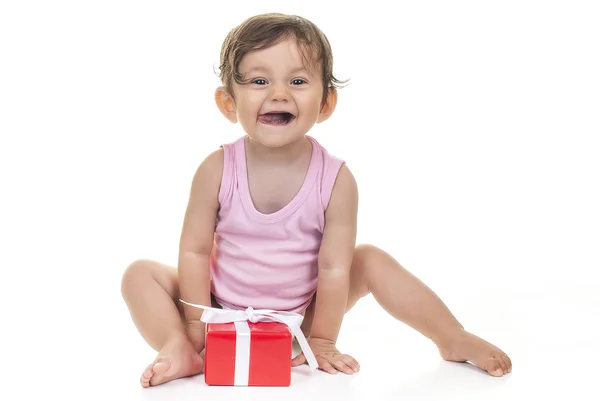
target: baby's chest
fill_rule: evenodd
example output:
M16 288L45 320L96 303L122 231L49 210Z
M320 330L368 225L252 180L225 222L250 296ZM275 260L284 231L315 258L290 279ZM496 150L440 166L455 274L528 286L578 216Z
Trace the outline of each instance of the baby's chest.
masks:
M294 174L279 175L273 174L257 174L249 176L249 187L250 193L254 206L259 212L267 214L274 213L280 210L290 203L298 193L304 181L304 175L300 173Z

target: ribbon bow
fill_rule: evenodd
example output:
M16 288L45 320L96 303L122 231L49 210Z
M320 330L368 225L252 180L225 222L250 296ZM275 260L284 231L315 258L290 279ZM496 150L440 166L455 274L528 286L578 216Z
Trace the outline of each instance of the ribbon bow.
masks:
M221 309L195 304L189 303L180 299L181 302L193 307L204 309L201 320L206 323L232 323L245 321L249 321L253 323L260 322L278 322L283 323L288 326L296 338L310 367L311 371L315 371L318 367L318 363L300 327L304 317L298 313L263 309L254 310L251 306L244 310Z

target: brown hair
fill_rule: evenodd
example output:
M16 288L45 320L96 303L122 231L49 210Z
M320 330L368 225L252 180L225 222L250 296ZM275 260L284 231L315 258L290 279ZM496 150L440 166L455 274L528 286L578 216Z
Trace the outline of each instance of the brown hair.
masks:
M254 16L249 18L231 30L226 37L221 48L219 71L219 77L228 92L233 96L232 86L234 81L239 84L245 84L244 78L239 72L238 67L243 57L249 52L270 47L290 38L296 38L301 52L304 63L309 62L320 63L322 72L323 92L322 104L325 104L330 88L339 88L345 81L338 80L333 74L333 57L331 47L327 38L315 24L308 20L299 16L276 13L268 13Z

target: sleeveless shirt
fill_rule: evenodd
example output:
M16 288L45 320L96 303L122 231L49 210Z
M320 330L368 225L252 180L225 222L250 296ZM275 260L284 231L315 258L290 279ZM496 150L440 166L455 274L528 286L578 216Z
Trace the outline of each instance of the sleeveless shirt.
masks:
M310 303L317 287L318 267L318 256L325 223L325 214L336 178L343 161L330 154L314 138L307 136L312 145L310 161L303 183L293 199L281 209L273 213L264 214L255 209L249 190L244 136L233 142L222 146L224 153L223 173L218 198L220 204L216 224L213 248L210 259L211 291L217 302L225 308L244 309L250 306L256 309L272 309L281 311L302 312Z

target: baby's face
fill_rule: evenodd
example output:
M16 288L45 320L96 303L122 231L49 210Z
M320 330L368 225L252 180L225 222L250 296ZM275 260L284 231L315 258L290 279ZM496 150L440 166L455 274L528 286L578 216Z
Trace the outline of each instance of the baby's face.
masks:
M304 136L319 119L323 89L320 66L316 65L311 67L303 65L302 55L295 40L291 38L269 48L248 53L240 62L239 71L248 83L242 85L235 83L233 88L237 118L245 131L250 137L268 147L280 147L296 141Z

